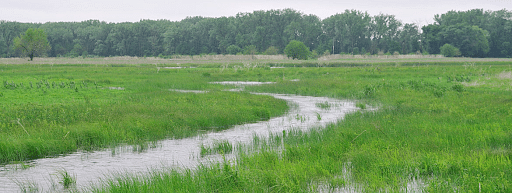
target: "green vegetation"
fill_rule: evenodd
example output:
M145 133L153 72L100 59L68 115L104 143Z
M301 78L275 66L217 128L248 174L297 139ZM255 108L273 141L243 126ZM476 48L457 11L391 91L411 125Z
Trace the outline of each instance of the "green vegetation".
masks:
M158 20L143 20L136 22L111 23L95 20L76 22L23 23L12 21L0 21L0 57L16 57L20 55L14 51L13 39L30 28L43 30L48 36L48 42L52 48L47 55L51 57L93 57L126 56L171 58L178 55L239 54L253 55L258 53L273 54L277 51L281 54L288 43L293 40L302 42L318 55L323 55L327 50L333 54L345 53L378 55L387 53L391 54L440 54L440 47L448 43L460 49L462 56L469 57L492 57L497 58L512 57L512 29L511 10L489 10L475 9L464 11L450 11L444 14L432 16L436 22L425 26L409 23L402 23L393 15L386 14L370 15L366 12L355 10L343 10L332 16L322 19L314 15L308 15L293 9L282 10L264 10L237 14L233 16L213 18L199 16L186 18L180 21ZM272 46L276 48L267 51Z
M497 11L485 11L481 9L475 9L466 11L450 11L441 15L435 15L434 20L437 21L422 28L424 38L422 41L424 46L430 54L435 54L440 53L439 47L447 43L459 48L462 56L471 57L512 57L512 49L511 44L512 40L512 36L503 35L503 33L511 33L510 23L510 19L511 12L504 9Z
M213 131L226 129L233 125L264 120L284 113L288 108L285 102L269 96L253 95L246 92L221 92L217 85L212 85L207 82L219 80L218 76L203 76L209 73L214 74L218 73L218 69L157 69L152 65L112 65L108 67L92 65L7 65L1 64L0 69L0 138L0 163L33 159L64 154L78 150L92 150L114 146L120 143L125 143L138 145L166 138L179 138L197 135L198 130ZM210 92L201 94L175 92L168 89L181 89L210 90Z
M63 170L64 171L59 171L59 177L62 179L58 182L61 184L62 184L65 189L67 189L75 185L76 183L76 177L69 174L67 171Z
M460 56L461 54L459 49L449 44L444 44L440 49L441 54L446 57L453 57Z
M31 62L35 56L41 56L46 55L46 54L51 48L49 43L47 39L47 36L43 29L37 29L29 28L26 32L13 40L14 48L14 49L19 50L21 50L22 54L23 55L27 55L30 59Z
M204 144L199 148L201 149L200 154L202 156L214 154L227 154L232 152L233 150L233 146L229 141L225 140L221 141L218 141L213 144L212 147L206 146Z
M310 51L308 47L303 44L305 43L296 40L292 40L285 48L284 51L287 56L288 57L293 59L306 60L307 60L310 54Z
M229 161L188 170L161 171L145 176L121 176L105 182L103 188L91 190L97 192L284 192L335 191L344 188L351 188L367 192L401 192L413 181L419 182L416 188L429 192L512 192L512 101L511 97L512 83L510 62L475 62L463 63L454 62L374 63L366 65L335 68L282 68L272 69L264 67L245 70L223 69L210 71L210 79L237 81L247 80L274 81L278 83L246 88L251 91L320 96L359 100L358 106L377 106L378 110L356 112L348 115L342 120L323 129L305 132L297 131L288 132L265 139L255 138L254 143L257 148L249 152L239 152L235 164ZM318 103L319 107L328 108L328 104ZM189 71L203 72L203 68ZM222 85L209 85L218 89Z

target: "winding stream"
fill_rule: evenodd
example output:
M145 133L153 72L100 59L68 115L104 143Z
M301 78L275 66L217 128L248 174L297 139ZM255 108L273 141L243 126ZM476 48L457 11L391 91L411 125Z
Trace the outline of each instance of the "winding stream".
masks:
M60 180L59 172L66 171L76 178L76 186L79 190L92 184L97 184L98 180L112 174L129 172L138 174L165 167L182 167L192 168L201 163L212 161L220 161L221 156L200 156L200 148L202 144L208 145L220 140L226 140L233 144L241 143L249 144L255 135L263 138L268 137L270 133L280 133L284 130L289 130L293 129L304 130L314 127L322 127L329 123L333 123L342 118L347 113L357 110L354 102L340 100L323 97L316 97L276 94L264 94L288 101L291 107L289 112L283 116L260 122L240 125L224 131L212 133L206 133L196 137L181 139L172 139L160 141L153 147L143 151L138 151L132 146L125 146L93 152L78 152L61 157L38 159L29 163L30 167L19 169L20 165L12 165L0 166L0 192L17 192L21 191L20 187L28 186L35 187L38 192L53 192L61 190L62 186L59 182ZM329 108L318 108L317 103L328 104ZM182 90L173 90L177 93Z

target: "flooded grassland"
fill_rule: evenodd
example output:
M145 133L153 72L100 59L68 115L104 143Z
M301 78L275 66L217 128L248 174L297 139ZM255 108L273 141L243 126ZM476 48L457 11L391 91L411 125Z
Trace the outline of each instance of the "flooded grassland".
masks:
M461 63L418 63L414 65L398 63L336 68L302 67L273 68L263 65L250 65L198 68L159 68L144 66L98 67L94 65L38 65L31 68L18 65L1 65L1 75L7 82L0 90L4 100L8 95L10 102L1 104L12 109L3 114L1 137L11 136L10 141L28 140L15 151L12 161L23 161L46 156L36 153L23 156L29 152L47 150L55 155L80 149L82 153L69 154L83 160L95 160L95 152L107 152L99 158L119 159L124 155L136 155L132 165L107 174L88 188L81 185L75 189L81 191L109 192L172 191L206 192L219 191L321 192L378 191L479 192L507 192L511 190L512 127L512 80L507 76L512 70L507 62L477 62ZM194 153L179 157L193 158L198 165L187 166L184 161L174 161L172 152L184 149L172 147L160 156L166 159L150 159L162 163L145 168L139 166L150 152L165 149L166 145L158 136L173 138L192 137L176 143L185 145L187 140L194 140ZM300 123L328 120L331 124L307 125L305 129L283 129L282 125L271 131L264 125L266 135L253 133L229 135L233 131L247 129L230 126L246 122L253 122L257 120ZM86 172L88 167L74 170L65 168L68 173L54 171L55 185L64 187L65 181L85 181L78 170ZM34 137L45 124L55 126L59 136L38 148L33 147L38 139ZM18 163L19 174L34 169L47 159ZM27 190L44 180L15 178L21 188ZM313 110L310 114L294 112L304 103L291 101L299 99L303 96ZM187 104L173 114L159 104ZM351 113L329 117L336 106L348 108ZM73 138L74 149L54 150L54 146L62 146L69 138ZM154 127L175 128L177 134L152 131ZM240 82L258 82L267 83L239 86ZM27 97L45 101L40 103L28 101L22 102ZM2 141L2 151L8 150L11 145ZM238 116L232 120L222 120L231 113ZM54 92L53 83L66 86ZM204 107L212 107L209 112L199 113ZM23 88L11 88L13 81L16 87L23 82ZM90 127L98 130L79 133ZM269 96L251 93L274 93ZM196 112L185 118L185 112ZM41 81L41 88L37 88L36 81ZM227 81L234 84L214 84ZM214 108L217 104L228 108ZM97 151L106 147L112 147L104 151ZM114 128L124 128L116 133ZM14 169L4 169L3 174ZM338 99L354 101L346 103ZM228 109L240 109L233 113ZM34 88L28 89L31 81ZM165 125L158 120L167 120ZM118 144L133 144L124 147Z

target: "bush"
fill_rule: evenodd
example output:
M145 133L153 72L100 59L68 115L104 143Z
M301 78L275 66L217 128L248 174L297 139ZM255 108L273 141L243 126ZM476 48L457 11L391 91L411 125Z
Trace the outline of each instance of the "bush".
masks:
M302 42L296 40L292 40L285 48L284 52L288 57L292 57L293 59L306 60L307 60L310 54L309 48Z
M440 51L443 56L448 57L454 57L462 55L459 49L455 47L450 44L444 44L444 45L440 47Z
M265 49L264 55L277 55L279 51L279 49L274 46L270 46L266 51Z
M241 48L239 46L235 45L231 45L226 48L226 52L229 54L234 55L240 52L241 50Z
M355 55L359 55L360 53L359 52L359 48L358 47L354 47L353 50L352 54Z
M320 57L320 56L316 50L313 50L310 55L311 58L316 59Z
M249 45L244 47L242 52L243 52L244 55L254 55L258 53L257 50L256 46L254 45Z

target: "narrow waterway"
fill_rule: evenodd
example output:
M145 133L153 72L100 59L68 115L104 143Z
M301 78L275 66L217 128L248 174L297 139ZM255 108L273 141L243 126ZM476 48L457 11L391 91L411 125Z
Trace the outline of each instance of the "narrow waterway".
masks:
M123 146L102 151L90 152L78 152L64 156L53 158L37 159L25 165L8 165L0 167L0 192L18 192L22 191L21 187L37 189L37 192L53 192L62 190L61 179L59 172L65 171L76 178L76 188L79 189L97 184L99 179L117 173L142 173L165 167L182 167L192 168L203 162L218 161L220 156L200 156L200 145L212 144L216 141L228 141L232 144L242 143L249 144L255 135L262 137L268 137L270 133L280 133L284 130L296 129L301 130L318 127L322 127L329 123L333 123L342 118L347 113L357 110L354 102L321 97L316 97L276 94L266 94L276 98L288 101L291 107L290 111L283 116L260 122L240 125L224 131L212 133L206 133L193 138L179 139L172 139L160 141L151 148L140 151L132 146Z

